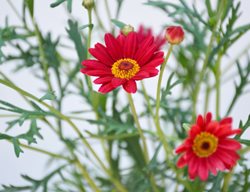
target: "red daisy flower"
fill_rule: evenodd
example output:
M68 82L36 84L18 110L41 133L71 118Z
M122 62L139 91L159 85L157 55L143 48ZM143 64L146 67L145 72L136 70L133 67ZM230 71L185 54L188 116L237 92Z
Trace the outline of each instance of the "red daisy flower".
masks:
M148 35L152 36L153 34L152 29L150 28L146 28L142 25L140 25L138 31L139 41L145 39ZM155 39L154 43L156 44L157 50L161 50L160 49L166 42L166 38L161 33L159 34L155 37Z
M116 38L110 34L105 35L105 46L99 43L95 44L95 48L90 48L89 51L92 56L96 58L96 60L91 59L85 60L81 63L84 67L81 72L90 76L97 76L99 77L93 81L97 84L102 84L100 88L99 87L99 92L104 93L110 92L119 86L122 85L125 90L129 93L135 93L137 89L136 81L155 76L159 73L156 67L163 63L164 59L163 58L164 52L157 52L157 48L154 42L154 39L152 35L148 35L148 36L139 42L139 38L138 33L134 32L130 32L127 36L121 34Z
M198 176L203 181L207 180L210 171L214 175L216 175L218 170L222 171L231 169L236 163L239 158L240 158L236 151L241 148L241 144L234 139L227 137L236 134L238 134L242 131L239 129L232 129L232 118L225 118L219 122L215 121L212 121L212 114L208 112L204 119L200 114L196 120L196 124L192 125L187 138L182 145L179 146L176 150L176 154L182 153L182 155L179 159L177 163L177 167L181 168L187 165L188 167L188 173L191 180Z

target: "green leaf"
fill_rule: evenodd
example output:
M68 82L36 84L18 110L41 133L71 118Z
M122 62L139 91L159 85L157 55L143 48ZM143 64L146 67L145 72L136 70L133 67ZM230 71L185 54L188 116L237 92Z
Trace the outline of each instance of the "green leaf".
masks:
M34 0L25 0L25 2L28 8L30 14L33 19L34 13Z
M73 20L68 20L69 29L66 29L67 33L68 33L69 37L73 42L75 46L79 60L79 63L83 61L86 57L86 50L84 46L83 47L83 42L80 34L79 31L78 23L76 22L71 21ZM78 73L79 69L79 67L77 70ZM80 65L79 66L80 68Z
M182 127L187 131L189 131L191 126L190 124L184 123L183 123Z
M237 140L241 143L245 145L250 146L250 140L242 139Z
M18 158L20 155L20 153L23 153L23 151L20 146L20 144L17 138L12 138L11 140L13 144L15 153Z
M96 112L97 111L100 109L103 111L107 110L106 109L106 106L107 96L103 94L101 94L95 91L91 91L90 94L90 98L92 102L92 105Z
M58 0L55 2L50 4L51 9L52 8L56 7L62 3L66 1L67 0Z
M43 96L39 99L42 100L55 100L56 98L55 93L53 90L52 92L50 91L48 92Z
M126 24L122 22L115 19L111 19L111 22L115 25L121 29L123 28Z

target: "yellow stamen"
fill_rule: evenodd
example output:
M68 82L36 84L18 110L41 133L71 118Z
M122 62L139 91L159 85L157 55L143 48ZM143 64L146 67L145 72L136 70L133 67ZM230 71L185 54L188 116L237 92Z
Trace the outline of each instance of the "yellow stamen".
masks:
M112 69L111 70L113 75L117 78L126 79L130 79L136 75L139 72L140 68L139 64L134 60L133 59L125 58L126 59L121 59L117 61L112 65Z
M218 138L213 135L213 134L206 132L202 132L196 136L194 140L192 148L195 154L199 157L207 157L214 153L216 151L218 143Z

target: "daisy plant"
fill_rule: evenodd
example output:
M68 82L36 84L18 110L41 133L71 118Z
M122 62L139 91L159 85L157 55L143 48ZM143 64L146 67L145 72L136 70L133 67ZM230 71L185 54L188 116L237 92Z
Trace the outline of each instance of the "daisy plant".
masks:
M53 192L193 192L250 192L250 147L249 132L250 122L249 103L250 65L248 44L250 24L243 24L240 16L245 14L245 2L238 0L172 1L168 0L156 1L147 0L141 1L117 0L84 0L80 2L69 0L38 1L28 0L17 2L13 0L6 0L3 4L10 12L2 10L4 17L0 25L0 139L1 150L0 167L0 192L36 191ZM55 10L61 10L67 19L65 27L61 21L54 24L57 30L45 28L40 22L44 18L38 18L41 11L51 14L51 21L45 21L49 27L56 17ZM141 20L132 20L127 14L133 14ZM39 9L45 4L49 11ZM12 23L14 14L18 23ZM21 174L20 179L16 179L16 174ZM15 154L18 160L12 160ZM138 9L133 13L138 2ZM144 10L153 11L145 14Z

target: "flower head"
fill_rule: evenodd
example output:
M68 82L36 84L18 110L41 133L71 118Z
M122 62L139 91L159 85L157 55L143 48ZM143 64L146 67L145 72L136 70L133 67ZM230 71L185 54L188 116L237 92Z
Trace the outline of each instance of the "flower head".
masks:
M236 151L241 148L241 144L234 139L228 137L235 134L238 134L242 131L239 129L232 129L232 118L226 118L219 121L212 121L212 114L208 112L205 118L199 115L197 119L196 124L192 125L187 138L182 145L179 146L176 150L177 154L182 154L177 163L177 167L181 168L187 165L188 167L188 173L191 180L198 176L203 181L207 180L210 171L214 175L216 175L218 170L223 171L231 168L236 165L237 160L240 158Z
M148 36L152 36L153 34L152 29L150 28L146 28L142 25L140 25L138 31L137 31L139 39L139 41L144 39ZM154 42L157 48L157 50L161 50L159 49L166 43L166 39L164 38L164 34L163 36L160 32L160 34L158 34L155 38Z
M92 56L97 59L92 59L84 60L81 64L85 67L81 69L81 72L90 76L97 76L98 78L94 80L94 83L101 84L98 92L105 93L109 92L122 85L125 90L129 93L135 93L137 89L136 81L155 76L159 73L156 67L163 63L163 52L158 52L152 35L148 35L148 36L139 42L139 34L135 32L131 32L126 36L120 33L117 38L110 34L105 34L105 45L98 43L95 46L95 48L90 48L89 51Z
M177 26L171 26L167 28L166 31L166 38L169 43L174 45L175 44L179 44L183 41L184 37L184 32L182 28L183 27Z

